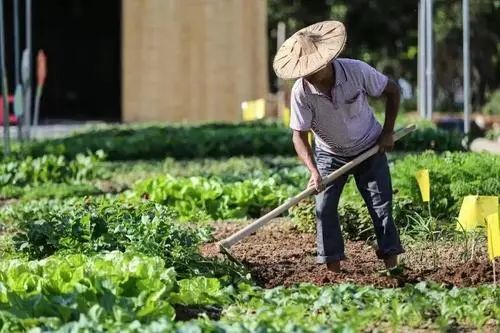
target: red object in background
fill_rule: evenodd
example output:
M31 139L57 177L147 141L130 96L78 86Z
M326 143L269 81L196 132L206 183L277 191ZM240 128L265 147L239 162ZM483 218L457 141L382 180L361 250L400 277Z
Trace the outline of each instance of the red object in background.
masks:
M43 50L38 51L37 60L37 85L39 86L43 86L47 75L47 58Z
M4 97L0 96L0 125L3 125L3 115L4 109L3 98ZM9 114L9 124L12 125L17 125L18 123L18 118L13 114ZM14 96L9 94L8 99L9 104L12 104L14 101Z

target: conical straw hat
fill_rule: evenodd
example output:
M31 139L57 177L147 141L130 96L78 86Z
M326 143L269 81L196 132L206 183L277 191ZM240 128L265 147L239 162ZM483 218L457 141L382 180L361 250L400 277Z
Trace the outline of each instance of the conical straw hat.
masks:
M274 59L273 66L277 76L283 79L294 79L312 74L327 65L330 61L338 56L343 49L346 41L346 34L344 25L338 21L323 21L301 29L285 41L279 49Z

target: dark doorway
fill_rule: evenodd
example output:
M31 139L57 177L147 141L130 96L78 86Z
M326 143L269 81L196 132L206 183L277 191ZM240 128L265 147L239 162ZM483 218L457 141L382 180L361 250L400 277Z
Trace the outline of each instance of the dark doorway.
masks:
M61 0L41 1L33 0L33 62L39 49L44 49L48 59L48 74L41 106L40 118L42 123L60 119L69 120L108 120L117 121L121 119L121 0ZM5 6L8 74L10 83L9 89L13 94L14 86L13 12L12 1L7 1ZM25 31L24 26L25 0L19 0L21 16L21 50L25 47Z

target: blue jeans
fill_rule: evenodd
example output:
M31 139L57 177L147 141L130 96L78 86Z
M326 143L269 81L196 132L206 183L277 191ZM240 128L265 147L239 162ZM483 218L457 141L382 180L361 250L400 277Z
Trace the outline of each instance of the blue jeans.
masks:
M353 175L358 189L366 204L374 226L378 247L376 254L380 259L384 259L392 255L396 255L404 252L400 241L399 234L394 223L392 215L392 184L386 155L382 153L377 153L355 167L346 174L338 178L322 192L316 195L316 211L318 263L326 263L345 259L344 244L339 221L338 210L339 199L349 174ZM331 154L316 148L315 155L316 163L321 176L325 177L356 157L345 157Z

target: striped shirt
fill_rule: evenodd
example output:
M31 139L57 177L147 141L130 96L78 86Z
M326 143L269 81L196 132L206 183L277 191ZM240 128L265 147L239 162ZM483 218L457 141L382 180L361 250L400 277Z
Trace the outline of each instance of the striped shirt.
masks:
M354 156L373 146L376 142L382 130L382 126L375 118L373 111L368 102L368 96L377 97L381 95L388 81L387 77L366 63L358 60L340 58L332 61L336 76L336 81L329 96L322 93L306 80L301 78L296 81L292 89L291 100L291 111L290 127L295 130L302 131L313 131L317 147L333 154L344 156Z

